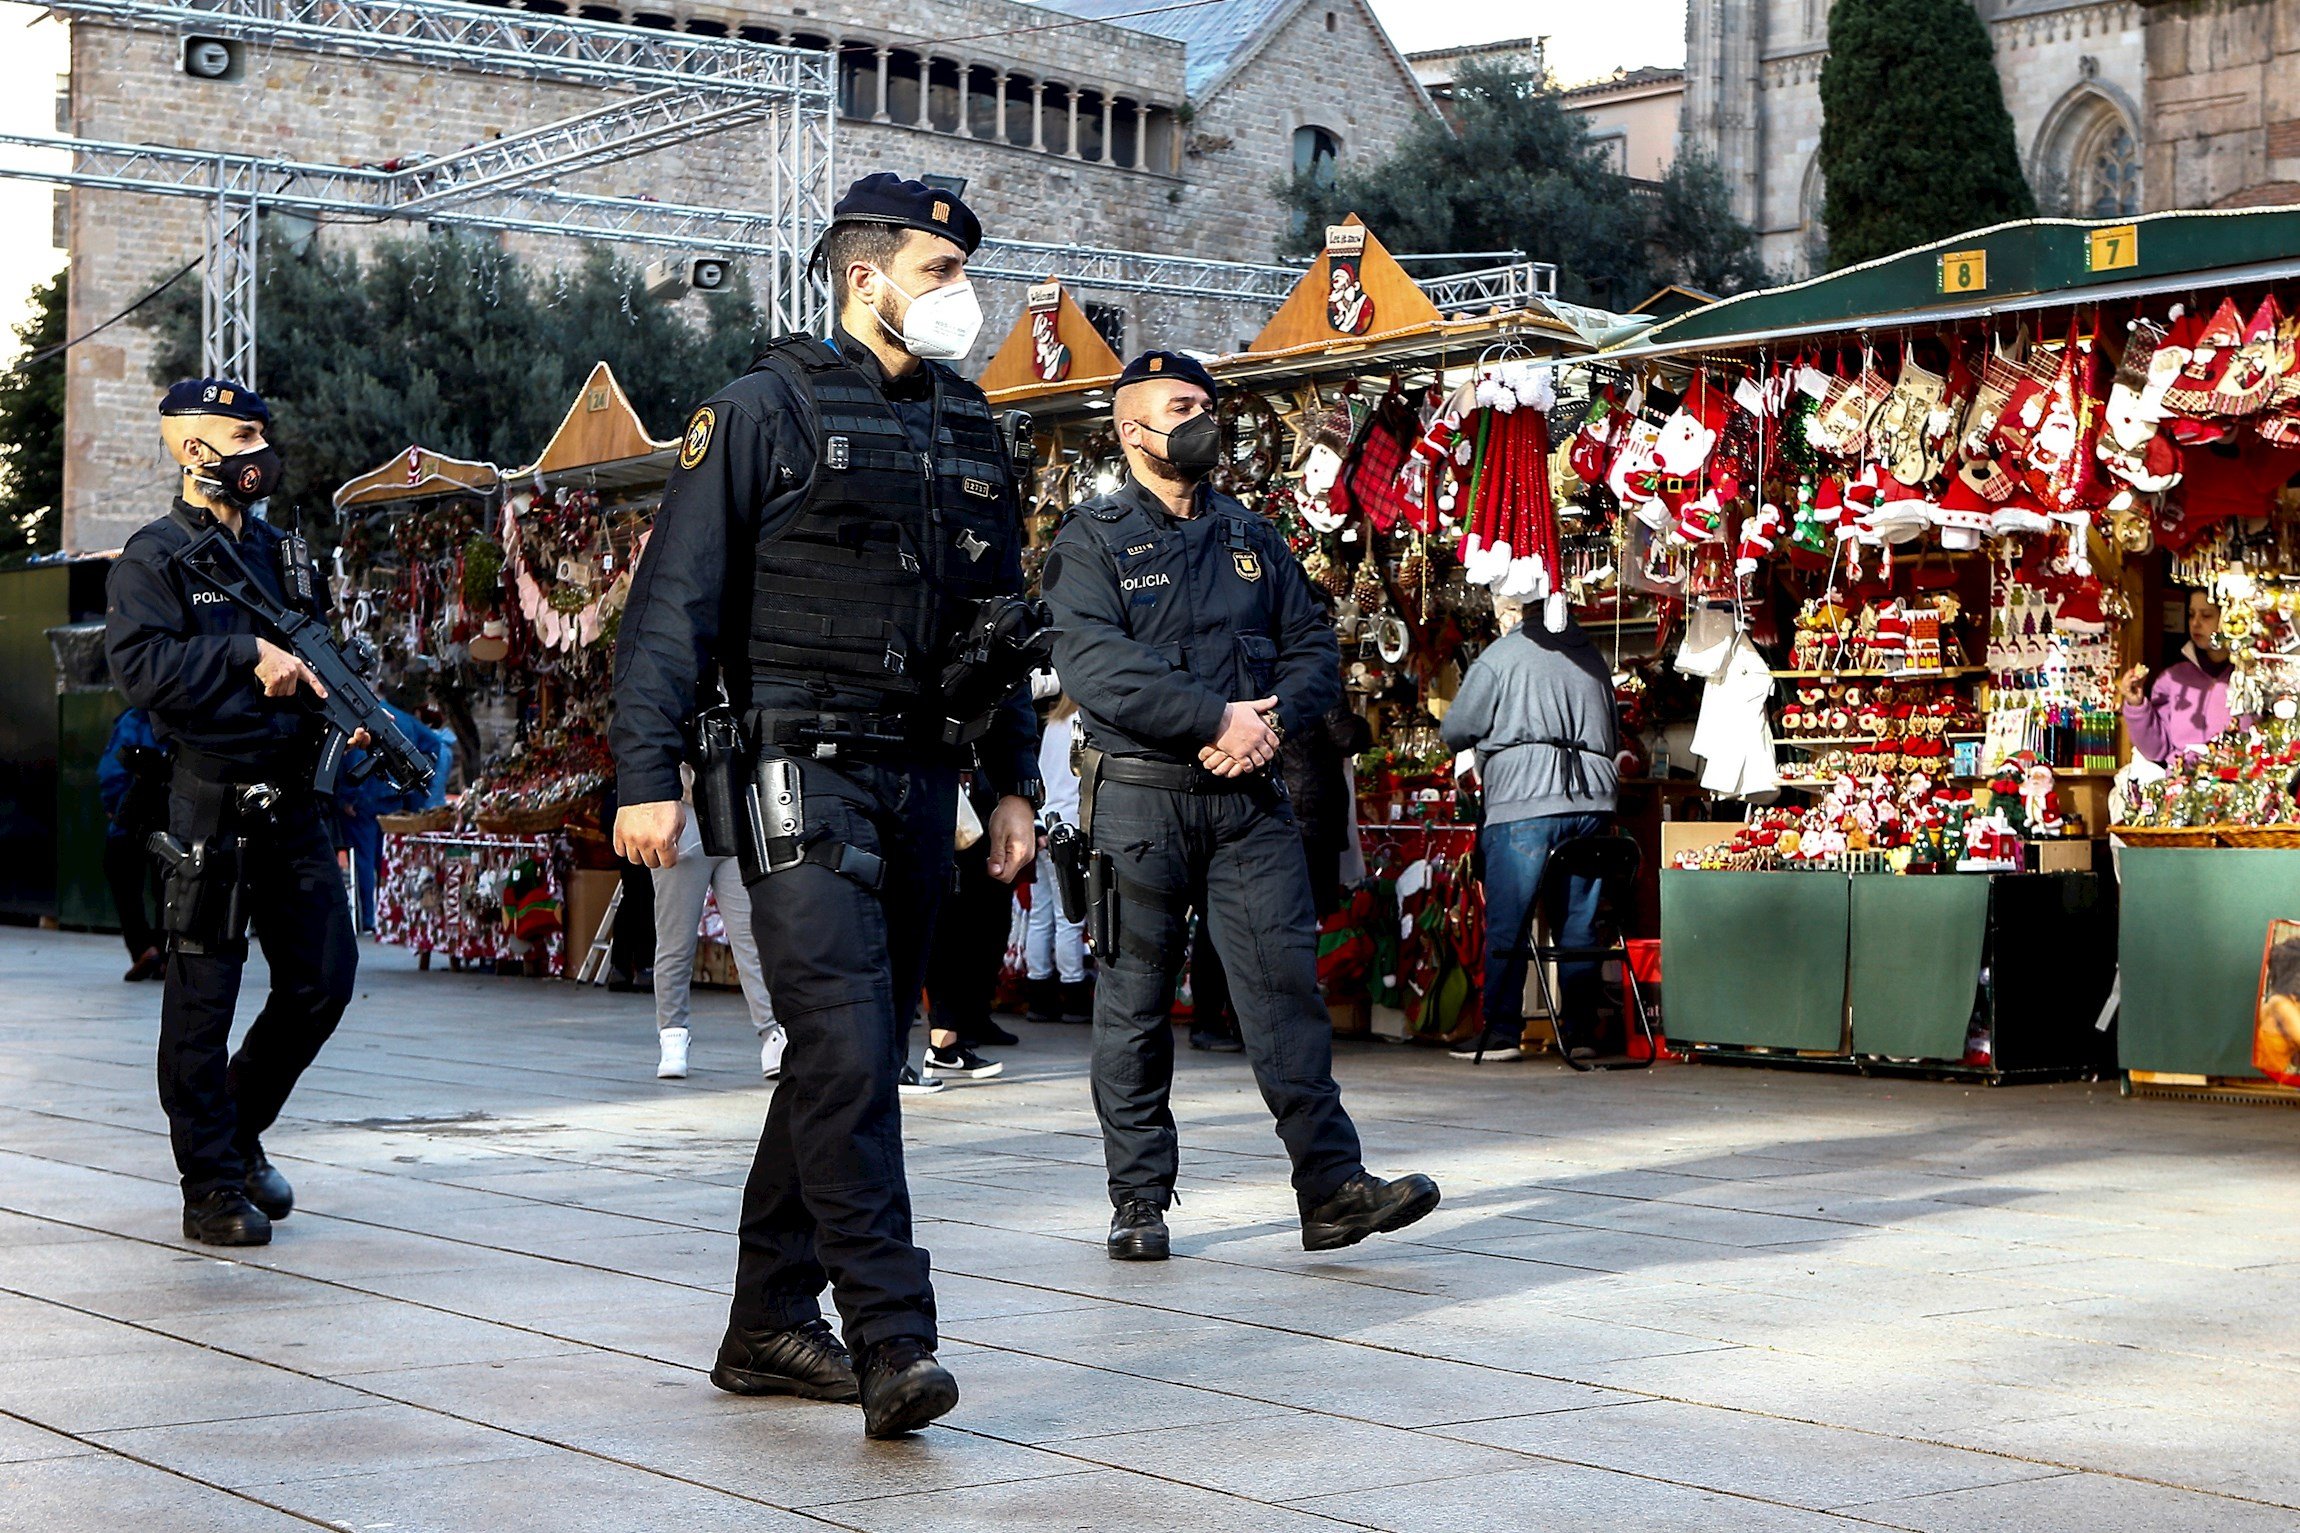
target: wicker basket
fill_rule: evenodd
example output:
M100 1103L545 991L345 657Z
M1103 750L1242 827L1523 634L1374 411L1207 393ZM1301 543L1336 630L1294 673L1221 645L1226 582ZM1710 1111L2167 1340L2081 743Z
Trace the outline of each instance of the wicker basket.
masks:
M559 829L565 822L574 805L566 802L541 807L479 814L476 823L480 832L493 835L536 835Z
M2300 824L2277 824L2261 826L2224 826L2217 829L2220 844L2233 848L2260 849L2300 849Z
M437 832L452 828L455 818L455 811L447 806L413 812L378 816L379 827L384 833L405 835Z
M2210 848L2220 845L2221 830L2210 826L2172 827L2111 825L2108 832L2132 846L2187 848Z

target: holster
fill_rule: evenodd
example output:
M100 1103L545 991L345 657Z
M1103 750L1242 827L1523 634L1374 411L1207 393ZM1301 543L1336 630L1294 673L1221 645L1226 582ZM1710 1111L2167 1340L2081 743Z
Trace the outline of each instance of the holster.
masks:
M152 833L145 844L162 865L161 927L173 950L189 954L245 959L247 916L243 895L243 843L237 805L242 787L177 771L175 787L189 802L190 816L182 837L169 828Z
M877 892L884 882L884 862L878 855L821 832L810 836L805 830L804 789L799 763L772 746L760 748L745 779L737 816L736 857L746 885L809 863L846 877L868 891Z
M1048 860L1053 870L1063 918L1073 924L1084 923L1089 908L1088 867L1092 854L1085 838L1077 826L1057 821L1047 835Z
M732 709L723 705L704 710L696 720L696 741L692 797L704 854L711 857L741 856L743 842L744 802L749 776L749 754L744 745L740 725Z

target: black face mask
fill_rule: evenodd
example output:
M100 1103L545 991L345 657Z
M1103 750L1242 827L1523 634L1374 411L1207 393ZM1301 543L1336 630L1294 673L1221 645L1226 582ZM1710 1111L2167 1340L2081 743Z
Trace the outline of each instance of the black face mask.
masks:
M276 490L284 474L284 463L278 451L267 443L242 453L220 457L215 464L196 467L194 472L201 480L216 483L218 496L236 507L244 509L269 496Z
M1161 434L1166 437L1166 461L1180 474L1193 481L1204 477L1220 463L1222 456L1221 426L1215 414L1208 410Z

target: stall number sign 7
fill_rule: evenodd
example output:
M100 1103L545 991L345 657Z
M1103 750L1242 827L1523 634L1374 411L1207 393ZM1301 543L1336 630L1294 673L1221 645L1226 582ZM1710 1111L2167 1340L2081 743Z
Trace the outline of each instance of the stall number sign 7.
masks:
M1944 294L1975 293L1985 291L1987 286L1987 253L1985 248L1955 252L1945 252L1939 256L1939 291Z
M2090 230L2087 257L2088 270L2095 272L2133 267L2138 264L2138 237L2135 223Z

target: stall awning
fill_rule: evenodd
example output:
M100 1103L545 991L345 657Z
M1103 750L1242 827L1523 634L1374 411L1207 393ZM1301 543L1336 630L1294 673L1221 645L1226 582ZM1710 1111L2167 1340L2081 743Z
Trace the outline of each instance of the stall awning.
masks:
M564 480L590 487L614 487L662 483L678 455L679 441L652 439L605 361L595 366L538 460L505 476L515 482Z
M381 466L342 485L333 495L333 507L339 512L354 506L367 506L462 494L485 495L501 484L503 473L492 463L458 459L412 445Z
M2300 206L2267 209L2175 211L2122 220L2035 219L1976 230L1806 281L1738 295L1684 314L1605 354L1625 358L1738 348L1774 341L1950 322L2051 307L2300 277Z

